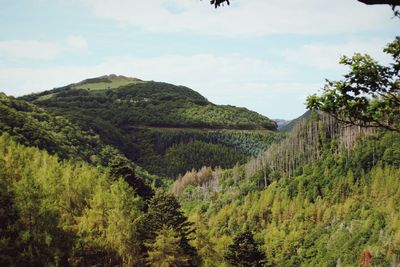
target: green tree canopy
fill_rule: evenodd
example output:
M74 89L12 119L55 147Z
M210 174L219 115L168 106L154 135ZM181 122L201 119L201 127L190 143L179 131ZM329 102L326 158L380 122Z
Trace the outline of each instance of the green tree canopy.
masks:
M140 239L145 241L147 243L152 243L157 237L158 232L165 227L169 227L178 233L180 239L179 244L182 250L189 259L189 263L192 267L197 260L197 253L194 247L189 244L190 236L193 232L192 225L181 211L181 206L173 195L160 190L158 190L153 198L149 202L148 212L144 216L138 228Z
M147 262L149 266L160 267L166 267L189 266L189 258L184 252L180 246L180 236L173 228L164 226L159 232L158 230L154 243L147 244L148 249L148 253Z
M108 165L110 171L110 175L114 178L122 177L126 181L128 185L132 187L139 196L146 200L150 198L154 195L152 188L148 185L139 177L135 173L135 167L130 160L123 156L118 155Z
M265 257L264 252L260 251L254 239L252 232L247 228L245 231L234 238L233 244L229 245L225 257L226 261L232 266L249 267L262 266L262 263Z
M327 81L321 96L313 95L307 98L307 108L326 112L345 124L363 126L384 128L390 130L400 132L400 37L396 37L394 41L388 44L383 51L393 57L393 62L388 66L384 66L380 64L368 55L355 54L352 58L345 56L341 59L340 63L346 66L350 67L350 72L344 76L344 79L339 81Z

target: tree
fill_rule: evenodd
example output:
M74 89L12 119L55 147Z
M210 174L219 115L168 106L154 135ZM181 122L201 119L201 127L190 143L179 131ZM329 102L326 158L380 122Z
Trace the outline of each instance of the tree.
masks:
M363 267L367 267L372 265L372 257L373 259L371 252L369 250L365 250L361 253L360 258L360 264L359 266Z
M181 211L181 206L173 195L160 190L158 190L153 198L149 202L148 212L144 215L138 228L139 235L139 239L144 241L146 243L152 243L156 238L159 231L165 227L170 227L179 234L180 240L179 244L182 250L189 258L189 265L193 266L197 260L197 253L194 247L189 244L190 236L193 232L192 225Z
M358 0L358 1L368 5L376 5L381 4L395 6L400 5L400 1L398 0Z
M358 1L368 5L375 5L379 4L390 5L393 7L400 5L400 1L398 0L358 0ZM229 0L212 0L210 1L211 5L215 5L215 9L216 8L220 6L226 1L229 6L230 4Z
M396 39L385 48L384 52L392 56L394 62L388 66L382 66L368 55L355 54L352 58L344 56L339 63L350 67L350 72L344 76L344 79L340 81L327 81L321 96L313 95L307 98L307 107L310 109L319 110L328 113L344 124L351 125L383 128L394 131L400 132L400 37L396 37Z
M227 5L231 5L230 4L229 0L212 0L210 1L211 5L214 5L215 7L216 8L224 4L225 1L227 4Z
M21 179L15 183L15 200L17 211L19 216L18 225L19 242L24 249L18 257L19 266L43 266L56 265L65 263L65 257L69 252L70 244L70 240L64 230L59 228L59 218L55 207L45 199L46 195L42 185L36 179L33 173L27 171L21 175Z
M395 8L400 5L400 1L398 0L358 0L358 1L368 5L389 5L391 6L395 16L399 17L400 19L400 11L397 9Z
M95 187L95 191L82 215L79 220L78 229L78 236L80 236L80 249L78 253L82 265L87 266L92 266L101 261L104 266L114 266L118 265L129 266L135 266L139 258L140 248L140 243L137 237L136 227L138 222L142 215L142 199L136 195L131 187L124 180L120 179L113 182L110 187L97 185Z
M201 258L201 266L207 267L210 266L215 266L221 261L221 257L220 257L215 249L215 244L211 240L209 236L210 229L206 224L205 219L202 214L197 214L191 219L195 221L196 230L195 235L195 239L194 243L199 255Z
M17 237L18 239L18 228L17 224L19 217L15 206L13 193L9 187L10 182L6 180L6 176L2 172L4 168L2 161L0 161L0 227L0 266L17 266L17 257L20 252L20 248L18 248Z
M400 5L400 1L398 0L358 0L358 1L368 5L389 5L391 6L395 16L400 17L400 11L395 9L397 8L396 7ZM214 8L217 8L224 4L226 1L227 5L231 5L230 4L229 0L211 0L210 3L216 7Z
M148 252L147 263L152 267L169 267L188 266L189 258L184 252L180 246L180 238L179 234L170 227L164 226L159 232L158 230L154 243L146 244L148 248Z
M151 198L154 194L152 188L146 184L144 180L139 177L135 174L135 167L130 160L123 156L116 156L108 165L110 171L110 175L117 180L120 176L126 181L128 185L132 187L139 196L146 200Z
M247 228L245 231L234 238L233 244L229 245L225 257L226 261L232 266L245 267L249 267L262 266L265 256L263 252L259 250L258 246L254 239L252 232Z

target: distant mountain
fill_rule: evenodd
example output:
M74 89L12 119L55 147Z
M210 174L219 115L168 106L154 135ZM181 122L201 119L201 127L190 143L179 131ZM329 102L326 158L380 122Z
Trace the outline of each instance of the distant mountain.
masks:
M281 128L288 124L288 122L289 124L291 120L278 119L274 119L274 120L277 124L277 129L280 130L280 128Z
M278 123L278 130L282 132L291 132L294 127L298 121L302 120L303 119L307 119L312 115L312 111L309 110L299 117L284 124L280 124L282 125L280 127Z
M280 133L276 132L277 124L268 118L248 109L227 105L216 105L212 103L199 93L187 87L114 75L108 75L89 79L76 83L35 94L28 95L21 98L45 109L55 115L62 116L79 125L84 130L96 133L104 143L115 147L131 160L153 173L172 177L187 170L205 165L227 167L231 167L238 162L244 163L248 156L255 155L266 149L272 143L280 140L285 136Z

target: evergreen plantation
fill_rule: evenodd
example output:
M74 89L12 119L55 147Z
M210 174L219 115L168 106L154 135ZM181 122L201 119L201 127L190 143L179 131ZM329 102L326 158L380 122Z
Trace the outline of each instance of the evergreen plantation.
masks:
M193 90L180 86L111 75L85 80L79 83L19 98L0 95L0 266L293 266L400 266L400 132L371 124L357 125L345 124L326 112L310 111L290 125L287 133L277 132L275 122L255 112L242 108L215 105ZM386 103L399 97L400 37L388 46L394 58L393 68L369 68L374 62L367 60L367 66L360 55L356 70L367 78L373 70L382 71L388 80L379 80L395 90L384 90L383 95L356 106L358 115L388 115L374 112L395 111L399 106ZM322 97L313 96L314 110L323 99L328 108L333 95L338 98L341 91L336 88ZM363 79L354 81L359 84L380 79ZM395 129L400 123L395 118L391 126ZM369 71L365 75L363 65Z

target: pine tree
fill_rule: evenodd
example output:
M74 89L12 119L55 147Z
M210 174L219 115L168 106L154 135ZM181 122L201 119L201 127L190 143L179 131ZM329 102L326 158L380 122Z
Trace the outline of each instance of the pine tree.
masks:
M116 156L108 165L110 171L110 175L115 178L122 177L135 191L138 195L145 199L150 199L154 194L152 188L143 181L143 179L137 176L135 172L135 166L126 158L122 156Z
M262 266L262 261L263 263L265 257L264 253L260 251L254 239L252 232L247 228L245 231L234 238L233 244L229 245L227 251L225 255L225 260L232 266L245 267L249 267Z
M180 246L185 254L190 257L190 265L194 265L197 260L197 253L194 247L189 244L190 236L193 232L192 225L188 220L186 216L182 213L180 205L173 195L159 190L149 202L148 212L144 215L138 228L139 235L139 239L148 243L154 241L158 232L164 227L170 227L180 235Z

